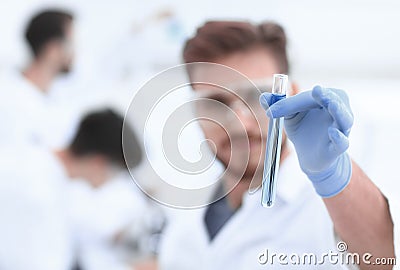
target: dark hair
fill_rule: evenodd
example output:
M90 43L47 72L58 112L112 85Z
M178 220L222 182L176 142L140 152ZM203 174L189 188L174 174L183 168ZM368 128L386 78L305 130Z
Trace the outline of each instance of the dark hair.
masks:
M73 15L65 11L57 10L45 10L35 15L29 22L25 33L25 37L34 55L37 56L48 42L53 40L65 38L66 26L69 23L73 20Z
M241 21L209 21L197 29L195 36L186 41L183 52L183 58L185 63L198 62L213 62L224 56L228 55L235 52L248 50L256 46L261 46L271 51L272 55L276 58L281 73L289 73L289 65L287 57L286 48L287 39L283 28L278 24L271 22L266 22L256 25L249 22Z
M126 123L124 123L124 118L110 109L106 109L100 111L92 112L86 115L81 121L77 132L69 148L74 155L79 157L96 154L103 155L111 161L125 168L126 166L122 144L122 133L124 133L124 143L129 145L124 145L125 148L130 150L129 162L128 167L132 168L138 165L141 161L142 153L139 143L132 128Z

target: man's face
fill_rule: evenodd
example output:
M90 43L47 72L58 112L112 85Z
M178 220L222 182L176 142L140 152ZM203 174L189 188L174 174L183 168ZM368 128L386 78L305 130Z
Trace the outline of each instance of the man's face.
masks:
M65 171L68 177L72 179L79 179L84 180L93 187L99 187L111 178L113 172L118 170L114 169L115 168L104 156L97 154L81 156L77 156L67 149L68 150L61 151L59 155L63 163Z
M195 84L193 88L198 96L208 98L210 102L197 106L197 113L199 117L211 118L215 121L200 120L200 124L207 139L212 142L212 148L221 162L228 168L230 173L237 175L244 175L251 178L257 170L262 169L265 151L265 146L268 129L268 117L259 103L260 91L270 91L273 74L278 73L278 69L274 59L265 48L255 48L247 51L235 53L222 58L215 62L229 67L239 72L255 83L256 87L240 76L236 75L223 74L211 69L202 68L194 69L191 75L192 82L210 82L220 84L230 89L214 87L203 87Z
M69 73L71 69L73 61L74 55L73 26L72 22L66 25L66 32L65 38L62 43L62 49L60 65L61 66L60 71L62 73Z
M54 68L57 72L62 73L69 73L71 69L73 61L74 56L73 39L73 26L72 22L65 24L65 36L61 39L56 39L48 43L45 48L43 56L47 64Z

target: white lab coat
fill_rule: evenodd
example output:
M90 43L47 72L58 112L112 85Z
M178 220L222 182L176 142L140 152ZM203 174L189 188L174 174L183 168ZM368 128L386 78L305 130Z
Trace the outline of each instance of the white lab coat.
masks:
M55 148L63 146L70 140L75 131L78 118L76 114L70 110L66 106L62 106L51 97L49 93L44 93L22 75L22 73L9 71L1 76L0 81L0 121L9 121L13 124L12 129L7 130L8 138L15 141L22 139L35 144L40 144L47 147Z
M59 119L50 109L49 99L19 73L10 73L0 80L0 122L2 126L0 134L0 244L0 270L23 270L28 269L47 270L57 270L70 269L73 255L69 218L67 214L68 190L68 181L61 165L51 152L48 146L52 145L53 138L64 132L48 121L53 119L56 124Z
M276 203L272 208L263 208L260 203L261 194L260 190L253 194L244 194L242 206L224 226L210 244L204 221L205 208L193 210L175 210L163 237L160 249L160 269L165 270L198 270L228 269L237 270L260 269L348 269L341 265L332 265L328 262L323 265L282 265L278 263L276 257L274 264L270 264L271 260L264 265L258 262L259 255L268 249L269 254L283 252L289 256L294 252L300 255L304 253L313 253L318 256L330 251L337 252L335 236L332 222L326 209L321 199L315 192L310 182L299 167L296 155L293 150L290 155L283 163L280 169Z
M147 204L145 200L144 195L135 184L128 173L121 173L116 177L97 189L88 188L82 188L83 183L75 183L72 189L72 198L70 207L71 215L73 220L76 244L78 248L79 256L78 260L81 267L86 270L107 270L111 269L116 270L129 269L128 264L124 259L119 248L116 244L116 237L134 223L141 219L146 214Z
M66 182L62 167L50 152L20 141L19 145L13 144L2 148L0 156L0 240L0 270L69 270L72 262L72 251L70 233L66 208L65 189Z

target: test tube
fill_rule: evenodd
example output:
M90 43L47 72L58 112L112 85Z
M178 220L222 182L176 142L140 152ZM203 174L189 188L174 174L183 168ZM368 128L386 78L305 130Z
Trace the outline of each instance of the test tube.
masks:
M269 118L269 125L267 143L264 164L264 168L262 184L262 198L261 203L263 207L272 207L275 200L276 192L276 186L280 160L282 137L283 120L283 116L282 118ZM279 100L286 98L286 94L288 82L288 76L283 74L274 74L273 78L272 93L272 104Z

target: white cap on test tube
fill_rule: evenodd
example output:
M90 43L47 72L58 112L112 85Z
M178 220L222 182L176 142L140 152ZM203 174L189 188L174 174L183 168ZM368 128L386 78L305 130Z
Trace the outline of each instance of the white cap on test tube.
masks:
M274 74L273 79L272 92L273 94L286 95L287 88L288 82L288 76L284 74Z

